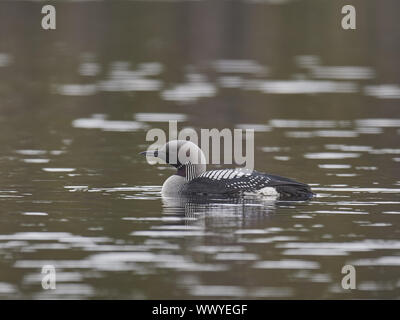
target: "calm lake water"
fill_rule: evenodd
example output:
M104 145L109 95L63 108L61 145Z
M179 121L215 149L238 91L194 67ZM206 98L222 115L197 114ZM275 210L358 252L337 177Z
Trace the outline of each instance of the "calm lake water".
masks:
M41 30L41 2L0 2L0 298L55 299L256 298L313 299L400 298L400 26L398 22L399 1L352 1L357 9L357 30L343 30L340 26L342 1L182 1L56 2L57 30ZM258 171L278 174L311 184L317 196L309 202L287 202L259 200L189 202L160 198L161 184L174 170L161 165L151 166L137 153L147 149L146 132L152 128L168 129L168 120L178 120L178 128L255 128L255 167ZM56 269L56 290L42 290L43 265L53 265ZM356 267L356 290L344 290L341 284L345 264Z

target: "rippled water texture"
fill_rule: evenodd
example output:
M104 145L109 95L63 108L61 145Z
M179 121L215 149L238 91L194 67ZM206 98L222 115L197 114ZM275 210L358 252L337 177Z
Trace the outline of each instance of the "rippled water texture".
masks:
M42 2L0 1L0 298L129 298L298 298L400 298L400 196L400 32L397 14L400 10L400 1L353 1L357 10L357 31L341 30L340 1L301 0L232 2L140 1L57 1L57 30L44 32L40 26ZM137 153L147 148L146 133L151 128L168 129L168 120L178 120L178 128L255 128L255 167L259 171L284 175L310 184L317 196L309 202L282 202L271 199L246 198L240 201L204 200L183 201L160 198L161 183L174 171L162 165L149 166ZM41 285L43 265L53 265L56 269L56 290L44 290ZM342 289L342 266L355 265L357 289Z

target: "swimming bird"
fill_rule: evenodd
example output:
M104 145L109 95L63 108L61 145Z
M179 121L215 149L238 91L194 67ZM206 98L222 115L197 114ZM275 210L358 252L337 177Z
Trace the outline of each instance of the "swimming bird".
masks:
M291 179L275 175L257 172L257 171L244 168L211 170L206 172L206 159L201 149L195 144L189 141L183 140L172 140L159 149L150 151L141 152L140 154L161 159L177 169L176 173L168 178L163 184L161 192L163 196L171 197L184 196L194 196L213 195L225 197L235 197L250 194L266 196L275 196L281 199L300 200L307 200L311 198L313 194L309 186Z

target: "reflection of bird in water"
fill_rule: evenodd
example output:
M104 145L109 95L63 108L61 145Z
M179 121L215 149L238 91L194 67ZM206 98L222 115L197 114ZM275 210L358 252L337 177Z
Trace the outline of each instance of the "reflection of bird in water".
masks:
M261 198L253 196L237 197L231 198L221 197L187 196L182 196L176 197L162 197L163 207L164 214L171 216L176 215L186 217L186 224L191 225L197 225L205 223L205 219L211 219L213 224L217 223L222 224L231 223L243 225L248 225L261 219L263 220L275 211L276 202L276 198L266 197Z
M206 171L206 162L204 154L200 148L192 142L184 140L174 140L165 144L160 150L142 152L142 154L159 158L178 169L176 173L168 178L163 184L162 191L163 196L197 196L202 195L224 197L230 198L235 197L240 197L248 193L264 196L275 196L281 199L296 200L309 200L313 195L309 186L305 184L283 177L261 173L247 169L229 169Z

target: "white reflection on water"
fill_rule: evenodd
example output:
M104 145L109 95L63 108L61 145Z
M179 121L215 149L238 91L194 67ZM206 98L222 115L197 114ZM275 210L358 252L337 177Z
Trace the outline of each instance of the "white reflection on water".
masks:
M252 129L256 132L268 132L272 130L272 127L267 125L261 124L238 124L237 123L236 128L244 130L248 129Z
M223 88L241 88L245 80L240 77L234 76L226 76L224 77L219 77L218 80L219 86Z
M79 67L79 74L85 76L95 76L100 73L101 68L99 64L94 62L83 62Z
M98 89L97 85L93 84L64 84L62 85L57 85L55 88L56 93L61 94L59 95L76 96L86 96L93 95L97 93Z
M22 213L23 215L30 216L47 216L48 214L49 213L41 212L26 212Z
M369 167L365 166L358 166L357 165L356 170L360 170L373 171L377 170L379 168L372 166Z
M147 192L148 195L157 193L158 194L160 190L160 186L136 186L128 187L130 186L125 186L123 187L113 187L95 188L91 188L87 191L92 192Z
M293 255L306 256L341 256L348 255L348 253L342 250L332 249L327 250L322 248L315 248L311 249L305 248L297 248L295 249L291 249L285 250L281 253L284 255L288 255L293 256Z
M222 296L235 297L246 296L245 292L246 292L242 287L236 286L227 286L207 285L197 285L199 286L195 286L191 289L191 293L196 296Z
M359 266L400 266L400 256L383 256L383 257L368 259L364 259L354 260L350 262L352 265Z
M135 121L110 120L105 119L105 117L101 115L92 115L92 118L82 118L76 119L72 122L72 126L76 128L95 129L100 129L103 131L132 132L147 128L147 125L141 122Z
M64 186L64 188L71 192L82 191L86 191L88 190L88 186Z
M214 67L217 72L224 73L240 73L259 74L266 75L268 68L252 60L218 60L214 62Z
M351 168L351 165L339 164L319 164L318 167L325 169L346 169Z
M275 94L305 94L328 93L353 93L358 92L358 84L351 82L328 81L308 80L282 80L278 81L266 80L249 80L246 84L246 89L258 90L264 93Z
M291 149L288 147L284 147L286 148L280 147L275 147L277 146L271 147L273 146L269 146L267 147L263 147L260 149L264 152L275 152L284 151L288 151Z
M368 222L360 224L360 226L365 227L384 227L391 226L394 224L388 223L371 223Z
M376 98L383 99L400 99L400 86L396 84L384 84L380 85L374 85L366 86L364 89L365 94L368 96L372 96Z
M292 278L299 279L304 279L308 281L306 282L326 283L330 283L332 282L332 278L329 274L321 273L313 273L309 270L302 270L296 272L291 275Z
M101 193L120 193L120 198L128 200L156 200L161 198L160 190L161 192L161 186L136 186L110 187L90 188L87 186L65 186L64 188L68 189L71 192L78 192ZM133 194L125 194L128 192Z
M357 290L368 291L376 292L377 291L389 291L396 290L396 288L400 287L400 280L397 284L391 283L393 282L378 283L370 281L364 281L359 284L357 284Z
M354 177L358 175L354 173L329 173L326 175L334 175L338 177Z
M287 131L286 133L285 131L285 136L292 138L312 138L314 136L313 132L303 131Z
M136 71L129 70L131 65L127 62L114 62L111 66L111 71L109 75L109 79L98 82L99 89L103 91L157 91L161 88L162 84L161 80L151 79L146 77L157 75L161 72L163 68L161 64L157 62L140 64Z
M184 121L186 121L188 117L186 114L178 113L158 113L154 112L152 113L136 113L134 116L136 121L153 122L167 122L171 120L174 120L179 122Z
M238 252L242 252L246 249L242 246L225 246L207 245L199 245L193 248L192 247L192 251L210 254L215 254L225 252L232 252L230 253Z
M50 162L50 159L22 159L23 162L28 163L34 163L41 164Z
M379 134L383 133L383 129L382 128L372 127L359 127L355 129L358 132L362 134Z
M77 170L74 168L42 168L43 171L48 172L73 172Z
M145 63L139 64L136 70L130 70L130 63L122 61L118 61L111 64L111 70L106 80L102 80L95 83L87 84L58 84L54 86L54 92L62 95L79 96L84 96L93 95L100 91L116 92L133 91L158 91L162 86L162 81L160 80L149 78L148 77L160 74L163 68L161 64L157 62ZM97 74L100 68L97 64L89 63L82 63L79 69L80 74L93 76Z
M369 151L373 149L371 146L366 146L352 145L334 144L328 144L324 146L326 147L325 148L329 150L338 150L348 152L360 152Z
M192 237L210 235L212 235L212 233L206 233L202 230L198 231L185 230L163 231L153 231L150 230L146 231L135 231L129 234L132 236L141 236L155 238L161 238L165 237L169 238Z
M347 79L362 80L371 79L375 77L375 72L373 68L364 66L321 66L321 57L314 55L304 55L302 56L296 56L295 59L296 63L299 67L309 69L310 75L312 78L323 79Z
M156 265L161 269L174 269L179 271L183 271L206 272L220 272L229 270L229 266L222 264L212 263L206 264L208 263L197 263L190 261L185 261L174 259L167 261L158 261Z
M373 69L369 67L351 66L316 66L311 69L312 77L322 79L371 79L375 77L375 73Z
M0 294L11 294L16 292L16 286L13 285L5 282L0 282Z
M258 243L263 244L279 242L294 241L299 240L299 238L295 236L275 236L271 237L247 238L242 238L237 241L240 243Z
M197 263L181 255L140 251L136 252L114 252L94 254L83 260L59 260L55 261L47 260L19 260L14 266L18 268L40 268L46 264L50 264L54 265L59 269L90 269L102 271L134 271L144 274L148 274L153 272L150 264L157 268L182 270L189 271L199 271L206 272L225 271L229 268L225 265L215 263L211 264ZM151 246L146 249L150 250Z
M23 155L42 155L47 153L47 151L43 150L33 150L27 149L25 150L16 150L16 153Z
M320 64L321 63L321 59L319 56L315 55L300 55L302 56L297 56L294 58L296 63L299 67L308 68L313 67Z
M374 154L400 154L400 149L394 149L385 148L381 149L375 149L370 151L369 153Z
M293 249L303 249L332 250L340 250L344 252L361 252L377 250L395 250L400 249L400 241L396 240L362 240L364 241L344 242L314 242L316 243L308 242L292 242L277 244L276 248Z
M135 119L136 121L155 122L166 122L171 120L180 121L186 121L188 117L186 114L180 113L169 113L149 112L142 112L140 113L136 113L135 115Z
M0 53L0 67L5 67L10 65L12 61L12 56L10 54L4 53Z
M23 240L32 241L55 240L61 242L72 243L74 242L79 243L80 241L93 243L100 242L105 242L111 239L104 237L89 237L77 236L70 233L64 232L18 232L20 233L9 234L11 235L4 234L0 235L0 241L9 240Z
M190 102L198 100L200 98L208 97L212 97L216 95L217 91L216 86L206 80L205 76L200 74L188 74L188 83L180 84L176 85L169 89L167 89L161 92L161 97L165 100L169 101L186 102Z
M189 219L185 217L125 217L121 219L123 220L132 221L144 221L142 222L149 221L153 221L172 222L178 222L183 221Z
M359 133L353 130L320 130L316 131L289 131L285 132L285 135L289 137L300 138L324 137L338 138L351 138L358 137Z
M216 260L233 261L254 261L259 259L259 256L255 254L247 253L219 253L214 256L215 261Z
M369 118L365 119L361 119L355 120L355 124L360 127L400 127L400 119L379 118L378 118Z
M297 127L306 128L316 128L320 127L327 128L333 128L339 126L339 122L332 120L303 120L281 119L273 119L269 121L269 123L272 127L281 128L299 128Z
M326 152L320 152L318 153L308 153L304 154L304 157L308 159L341 159L352 158L356 158L360 157L360 154L358 153L352 153Z
M254 268L267 269L318 269L320 268L320 264L318 262L301 260L280 260L276 261L259 261L254 264Z
M358 137L359 134L355 131L349 130L321 130L317 131L315 131L312 133L316 136L321 137L352 137Z
M253 60L231 60L223 59L214 61L212 65L215 71L223 75L218 77L216 83L208 81L205 75L190 72L185 75L187 79L186 83L176 84L166 89L163 80L151 78L160 75L163 70L163 65L158 62L149 62L138 64L135 70L131 70L131 63L124 61L117 61L112 63L107 78L93 83L82 83L58 84L54 85L54 92L61 95L78 96L84 96L93 95L101 91L116 92L159 91L163 100L181 102L192 102L204 97L214 97L217 93L217 87L226 88L240 88L246 90L254 90L270 94L303 94L338 93L359 93L361 84L351 81L334 81L336 80L363 80L375 78L375 72L371 67L357 66L320 66L320 59L316 56L297 56L296 61L299 66L307 68L310 74L296 80L296 73L292 74L291 79L283 79L265 80L268 75L268 68ZM400 86L396 84L378 84L362 87L365 95L383 99L400 99ZM81 76L95 76L99 74L101 69L99 64L87 61L80 64L78 71ZM9 65L11 60L8 55L3 53L0 57L0 67ZM314 79L302 79L309 76ZM316 79L329 79L327 80L314 80ZM279 0L269 0L274 2Z
M291 158L287 156L274 156L274 160L275 159L279 161L289 161Z
M246 289L242 287L237 286L217 285L195 285L190 289L191 295L202 297L202 296L215 297L237 297L268 298L272 297L277 298L291 297L293 293L293 289L285 287L257 287L250 289Z

